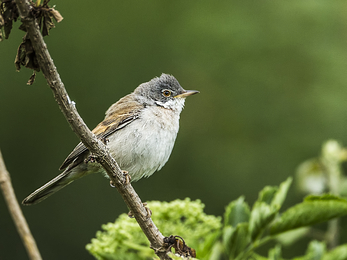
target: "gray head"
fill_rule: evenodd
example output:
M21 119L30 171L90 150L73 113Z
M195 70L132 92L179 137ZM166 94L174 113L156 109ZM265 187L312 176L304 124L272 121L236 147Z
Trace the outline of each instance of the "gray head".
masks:
M185 97L195 94L200 92L193 90L184 90L174 76L163 73L160 77L153 78L151 81L142 84L136 88L134 92L138 97L139 101L147 105L155 105L163 107L169 109L181 111L184 105Z

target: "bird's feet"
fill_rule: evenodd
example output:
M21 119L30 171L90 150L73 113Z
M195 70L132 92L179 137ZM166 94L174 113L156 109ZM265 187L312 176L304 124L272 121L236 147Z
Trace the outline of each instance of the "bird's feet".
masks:
M147 204L148 203L143 203L143 205L146 211L146 215L144 216L148 219L151 218L152 214L152 212L147 206L146 208ZM133 215L132 211L129 211L128 216L130 218L134 218L134 213Z
M130 184L131 180L131 177L128 173L128 171L122 170L123 174L123 175L125 178L124 182L122 183L125 185L126 185Z
M110 141L109 140L107 137L103 137L102 139L101 137L101 141L105 144L103 145L108 145L106 144Z
M111 179L110 181L110 186L113 188L115 188L115 185Z
M92 155L90 155L86 158L84 159L84 163L87 163L85 164L89 163L93 163L97 162L96 156L95 156L91 154Z
M128 171L122 170L123 175L125 179L123 182L124 185L126 185L130 184L131 180L131 177L128 173ZM115 185L111 179L110 181L110 186L114 188L115 186Z

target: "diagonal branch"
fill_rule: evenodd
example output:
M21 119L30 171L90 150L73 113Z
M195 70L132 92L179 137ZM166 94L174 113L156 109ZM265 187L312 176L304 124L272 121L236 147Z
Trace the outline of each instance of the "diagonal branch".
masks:
M2 191L10 213L13 220L20 236L26 249L30 259L33 260L43 260L38 249L35 241L31 233L28 225L22 212L15 195L11 182L10 176L7 170L0 150L0 186Z
M99 140L95 136L88 128L78 113L73 102L70 99L62 82L41 34L36 20L31 14L31 7L28 0L15 0L19 10L20 16L32 43L35 52L38 60L39 65L48 84L52 90L56 101L65 117L74 131L83 143L93 154L99 163L103 166L116 188L123 198L128 207L132 212L139 225L147 237L151 244L151 248L153 248L156 254L162 259L172 259L166 253L163 240L164 236L160 232L148 215L146 209L143 205L140 199L131 185L126 183L124 175L116 162L109 154L104 144Z

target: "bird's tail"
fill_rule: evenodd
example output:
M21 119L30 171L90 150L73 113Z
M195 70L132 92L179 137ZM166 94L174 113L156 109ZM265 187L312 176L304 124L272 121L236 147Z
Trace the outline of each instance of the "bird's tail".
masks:
M32 205L40 202L48 197L66 186L75 180L72 175L70 171L65 171L32 193L22 201L23 206L24 205Z

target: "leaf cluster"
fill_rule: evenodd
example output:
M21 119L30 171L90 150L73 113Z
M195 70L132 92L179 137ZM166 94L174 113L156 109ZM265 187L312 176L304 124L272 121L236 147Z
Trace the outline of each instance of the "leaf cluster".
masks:
M5 39L9 39L8 38L12 29L13 21L16 22L19 16L19 13L16 5L14 1L12 0L1 0L0 7L0 41L2 41L4 36Z
M38 5L31 1L29 1L31 8L31 16L37 20L38 24L43 36L49 35L49 30L56 27L53 22L53 19L60 23L64 19L59 12L53 8L50 8L48 4L51 0L45 0L42 5ZM0 7L0 30L0 41L3 41L3 35L5 39L8 39L13 26L13 22L16 22L19 16L18 8L14 0L1 0ZM25 24L22 23L18 28L26 32ZM5 32L2 35L2 29Z
M31 10L30 16L36 20L40 29L42 36L48 36L50 30L55 27L53 19L58 22L62 21L63 18L59 12L53 8L50 8L48 4L50 0L44 0L42 5L38 5L31 1L30 0ZM34 70L33 74L30 78L27 84L30 85L34 83L35 77L35 71L39 72L40 68L37 59L32 43L27 33L26 33L21 44L20 44L18 48L17 53L15 60L15 65L18 72L21 68L21 66ZM0 41L3 41L3 35L5 39L8 39L12 29L13 23L17 21L19 14L17 6L14 0L1 0L0 9ZM27 32L26 26L24 22L22 22L18 29Z
M193 201L187 198L184 200L177 200L170 202L164 202L154 201L146 203L153 213L152 218L161 232L166 236L172 235L178 235L184 238L186 244L190 247L194 248L198 253L198 255L208 255L214 242L222 227L221 218L205 214L203 211L204 205L199 200ZM98 260L118 260L122 259L136 260L153 259L155 255L153 250L149 248L149 242L134 219L130 219L127 214L121 214L114 223L109 223L102 226L103 231L98 231L95 238L85 247Z
M279 242L292 242L300 238L309 231L308 227L312 225L324 222L347 214L347 200L330 194L326 194L319 196L312 195L305 198L303 202L293 206L280 214L280 210L293 179L289 178L278 187L267 186L260 192L257 200L251 209L242 197L230 203L226 208L224 219L224 225L221 237L218 242L214 245L211 260L218 259L222 260L227 259L282 259L281 252L281 248L279 244L274 248L269 251L268 258L256 254L255 250L260 246L271 240L276 240ZM347 254L347 245L342 246L329 252L326 250L324 242L311 241L306 255L295 259L305 260L312 259L332 260L335 259L347 259L347 258L334 258L337 251L346 256Z
M206 215L203 211L204 206L200 201L178 200L169 203L156 201L147 203L153 212L153 220L164 235L173 234L183 236L187 244L196 250L198 259L221 260L244 260L249 259L262 260L283 259L280 244L289 244L299 239L308 233L309 226L336 218L347 214L347 201L342 198L329 194L307 196L302 203L297 204L280 213L280 211L292 182L292 178L289 178L278 186L266 186L259 194L257 201L250 207L242 196L228 205L225 210L223 224L220 218ZM98 231L95 239L86 246L87 250L99 260L134 259L153 259L154 255L153 251L149 249L147 240L136 223L123 214L113 223L103 225L104 232ZM324 242L312 241L309 245L305 256L294 258L298 260L316 259L321 260L347 259L347 245L340 246L331 251L327 250ZM269 251L267 257L261 256L255 250L271 240L276 240L279 244Z

